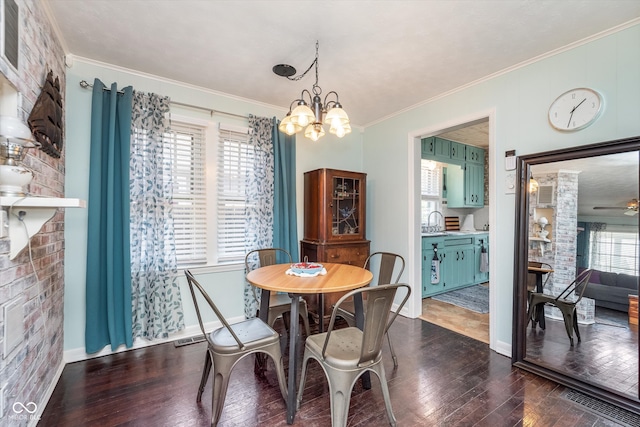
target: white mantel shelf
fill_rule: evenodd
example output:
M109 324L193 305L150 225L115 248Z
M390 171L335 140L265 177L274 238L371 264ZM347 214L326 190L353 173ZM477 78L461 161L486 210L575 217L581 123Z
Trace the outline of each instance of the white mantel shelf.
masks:
M545 244L547 243L551 243L551 240L544 238L540 237L530 236L529 238L530 242L538 242L540 251L540 256L544 256Z
M37 197L0 196L0 208L7 209L8 223L8 233L10 241L10 259L14 259L28 244L30 239L39 232L43 225L54 216L58 208L86 208L86 201L81 199L71 198ZM4 227L4 224L0 224L0 227Z
M64 208L71 207L86 208L86 201L81 199L73 198L36 197L32 197L0 196L0 207L62 207Z

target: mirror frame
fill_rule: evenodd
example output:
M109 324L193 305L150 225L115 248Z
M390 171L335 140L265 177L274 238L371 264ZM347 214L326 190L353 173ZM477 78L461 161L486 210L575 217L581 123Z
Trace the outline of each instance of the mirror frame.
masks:
M640 415L640 389L636 398L616 393L601 386L568 376L557 371L536 363L526 360L527 298L527 267L528 261L529 197L528 184L531 166L546 163L578 159L632 151L640 151L640 136L532 154L517 157L516 177L519 184L516 189L516 205L514 251L513 315L512 360L512 365L607 402L634 412ZM640 357L640 345L638 351Z

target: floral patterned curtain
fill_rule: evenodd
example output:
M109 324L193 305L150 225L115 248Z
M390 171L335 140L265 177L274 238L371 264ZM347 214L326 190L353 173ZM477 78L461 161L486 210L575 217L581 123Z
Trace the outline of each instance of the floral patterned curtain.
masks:
M250 134L248 151L253 154L255 167L247 169L245 182L247 207L245 233L245 253L255 249L272 247L273 241L273 212L274 190L274 163L272 133L273 121L267 118L257 117L250 115L249 120L249 128ZM245 314L247 318L255 317L260 304L256 300L249 284L245 283L244 297L245 305Z
M171 154L163 151L163 138L168 129L169 98L140 92L134 92L133 101L130 171L130 205L131 261L133 336L149 339L167 337L169 333L185 328L180 291L177 281L177 263L175 253L175 242L173 232Z

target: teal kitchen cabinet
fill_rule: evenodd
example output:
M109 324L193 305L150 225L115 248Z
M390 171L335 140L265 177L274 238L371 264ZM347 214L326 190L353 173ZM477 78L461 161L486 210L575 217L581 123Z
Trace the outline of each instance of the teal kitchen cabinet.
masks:
M444 246L444 256L443 263L446 279L444 285L447 291L473 284L475 279L474 240L472 236L456 236L445 239Z
M476 147L467 145L465 150L465 161L468 163L473 163L480 164L484 165L484 160L485 150L481 148Z
M423 298L465 287L486 282L489 274L479 272L480 264L481 239L488 251L488 234L482 234L473 234L451 235L422 238L422 294ZM433 245L436 244L440 275L438 283L431 283L431 265L434 254Z
M489 281L489 272L481 272L480 270L482 254L482 248L484 247L487 252L487 257L489 252L489 243L488 234L478 234L474 236L475 244L474 250L475 260L475 264L474 268L475 272L475 283L484 283Z
M422 298L426 297L444 292L445 286L444 270L443 266L444 250L444 237L422 237ZM434 243L436 246L439 265L439 281L436 283L431 283L431 267L434 256Z
M453 164L463 164L465 161L466 148L465 144L460 143L452 141L450 143L450 158Z
M459 144L439 137L429 137L421 139L421 158L429 160L432 160L444 163L451 163L451 148L452 144ZM465 161L463 157L461 161Z
M447 206L451 208L484 207L484 166L470 163L466 163L462 166L450 165L447 169Z

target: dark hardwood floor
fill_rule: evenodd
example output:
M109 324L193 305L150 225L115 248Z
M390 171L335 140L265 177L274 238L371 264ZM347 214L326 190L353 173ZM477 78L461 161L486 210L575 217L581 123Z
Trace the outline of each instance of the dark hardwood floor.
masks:
M512 367L510 359L491 351L488 345L424 321L399 317L390 331L398 355L399 367L395 370L386 346L384 350L385 366L393 408L399 426L620 426L565 398L567 389L550 381ZM206 426L210 424L211 398L211 380L207 385L202 402L198 404L195 399L207 346L203 342L179 347L168 343L80 362L67 365L43 414L39 426ZM237 365L232 375L220 426L285 426L285 405L279 391L273 369L269 369L264 378L257 377L253 370L253 358L246 358ZM301 408L295 419L295 426L330 426L330 406L326 380L317 363L312 361ZM352 394L348 426L388 426L382 395L377 378L373 378L370 391L357 386Z
M563 321L546 317L546 330L528 326L527 331L527 359L588 382L592 382L610 390L633 397L638 396L638 326L628 324L628 313L596 307L596 323L588 325L579 324L582 342L578 343L574 335L576 344L571 348Z

